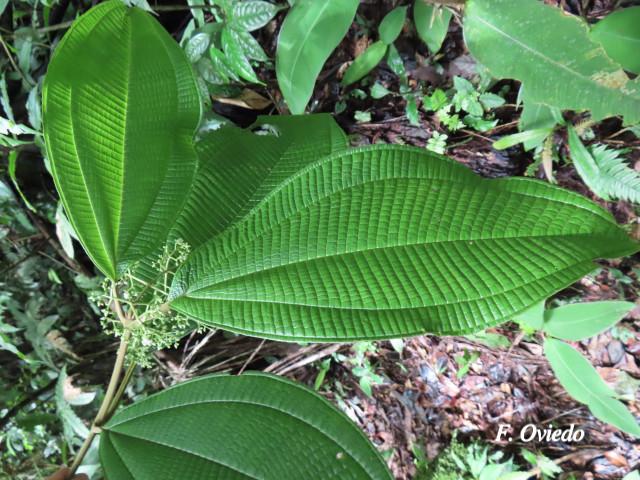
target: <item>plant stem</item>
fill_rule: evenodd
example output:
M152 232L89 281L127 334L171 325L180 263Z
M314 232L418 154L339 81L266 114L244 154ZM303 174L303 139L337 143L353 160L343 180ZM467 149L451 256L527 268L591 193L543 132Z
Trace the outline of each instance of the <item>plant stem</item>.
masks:
M107 411L106 418L109 419L113 416L127 387L132 377L135 370L136 364L132 362L128 367L116 393L115 394Z
M116 359L106 393L104 398L87 437L83 443L70 468L70 476L73 476L83 460L100 428L109 418L109 414L112 413L112 401L115 396L126 357L126 353L130 336L130 330L125 328L124 332L120 340L120 344L117 352Z

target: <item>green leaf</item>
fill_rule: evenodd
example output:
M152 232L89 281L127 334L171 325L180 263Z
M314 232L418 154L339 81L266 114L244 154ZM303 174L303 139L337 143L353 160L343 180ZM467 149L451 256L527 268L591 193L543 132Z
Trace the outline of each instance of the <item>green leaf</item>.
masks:
M419 113L417 103L415 97L411 97L407 99L405 111L407 117L411 125L415 126L419 126L421 125Z
M640 6L637 6L615 11L597 23L591 30L591 38L603 46L608 56L620 64L627 70L640 75L640 58L638 54L640 50L640 10Z
M209 50L211 60L214 71L225 79L230 79L235 81L239 81L239 77L234 70L229 64L228 60L224 53L220 50L212 46Z
M350 420L327 401L307 388L282 378L264 374L249 373L241 376L217 375L203 377L180 384L138 402L116 414L105 426L101 435L100 456L107 478L121 480L152 480L178 476L189 479L208 480L261 479L265 480L334 479L391 480L391 476L382 458L364 435Z
M215 68L213 63L210 59L202 58L195 65L197 71L201 77L201 80L205 81L214 85L223 85L228 83L229 79L223 75L220 71ZM209 90L205 83L201 88L201 93L204 98L209 96Z
M379 33L381 41L388 45L392 44L400 34L404 25L406 17L407 6L395 8L385 16L379 26Z
M594 193L605 200L610 200L616 198L640 204L640 174L625 164L624 158L620 158L620 152L601 145L594 146L591 152L585 147L572 127L568 127L568 136L571 158L576 169L581 178Z
M597 302L571 304L547 310L544 315L544 322L543 331L557 338L573 341L579 341L596 335L611 327L623 318L630 311L635 307L634 303L622 301L601 301Z
M388 46L388 51L386 60L389 67L395 74L402 78L406 76L406 70L402 59L396 47L393 44Z
M563 341L547 338L544 345L544 352L556 376L561 384L574 399L588 406L592 414L597 418L618 428L623 431L635 436L640 436L640 427L633 416L621 401L614 399L615 392L608 387L591 364L575 349Z
M10 178L20 197L24 203L27 208L33 212L36 212L36 210L28 199L24 194L19 184L16 173L17 168L18 150L10 150L7 156L8 160L8 173Z
M379 64L387 51L388 45L381 41L377 41L369 46L365 51L356 58L346 71L341 82L343 86L347 86L361 79L365 76Z
M288 177L326 155L346 149L348 145L347 137L330 115L325 114L298 116L271 116L259 117L253 128L243 129L228 125L205 133L196 145L199 158L198 172L185 206L170 234L170 238L183 240L195 249L239 220ZM138 276L148 279L155 278L152 263L160 253L156 252L143 261ZM274 134L254 134L254 128L268 127Z
M73 259L75 255L73 243L73 239L77 237L66 215L65 215L62 203L58 203L55 216L56 235L61 246L66 254Z
M293 174L316 161L321 157L347 148L347 138L330 115L321 114L310 116L277 116L259 117L254 129L264 124L275 128L277 135L259 135L251 131L232 127L225 127L207 134L197 145L200 164L198 175L184 209L177 222L175 236L182 238L195 248L221 232L233 222L238 220L259 203L275 188ZM228 158L234 158L235 162L229 162Z
M556 108L533 102L526 98L526 94L523 97L522 108L522 112L519 119L518 127L521 132L532 130L553 130L562 118L560 111ZM522 142L526 151L532 150L543 143L546 137L536 137Z
M206 324L256 336L294 340L342 341L408 336L426 332L453 334L472 332L502 322L593 270L593 258L618 257L639 249L605 210L581 196L538 181L518 178L493 180L482 179L460 164L421 149L382 144L333 155L313 164L282 183L240 221L193 252L175 276L170 296L173 308Z
M436 112L446 107L449 102L447 95L442 89L436 88L431 95L423 97L423 109L426 111L432 111Z
M486 92L479 95L479 100L482 104L485 110L489 110L500 107L505 104L505 99L498 95L488 92Z
M545 300L542 300L515 316L513 320L535 331L542 329L544 322L545 304Z
M116 278L121 267L144 256L162 242L181 209L194 176L197 161L192 139L199 122L201 106L198 89L189 63L181 49L153 17L137 8L129 8L117 0L112 0L97 5L75 22L55 50L44 83L44 136L54 179L69 218L81 242L96 265L109 277Z
M188 41L185 47L185 53L190 62L194 63L198 61L203 55L207 50L210 44L210 38L209 34L205 33L197 33Z
M552 128L541 128L537 129L527 130L516 134L508 135L493 143L493 147L498 150L506 149L521 143L530 142L534 144L539 144L551 134L553 130Z
M491 348L507 348L511 346L511 341L505 336L501 334L485 331L481 331L474 334L467 335L466 338L479 343L487 346Z
M370 90L370 94L373 99L380 99L386 96L387 95L391 94L391 91L389 90L380 83L376 82L371 88Z
M246 31L251 31L259 29L265 25L276 15L279 10L278 6L267 1L255 0L234 1L231 18L232 25Z
M328 57L346 34L352 22L360 0L298 0L287 14L279 33L276 57L276 70L279 87L292 113L299 114L303 112L312 95L316 79Z
M190 11L194 20L198 27L203 27L205 24L204 9L200 8L191 8ZM187 2L190 6L193 5L201 5L200 0L187 0Z
M222 48L229 65L239 76L247 81L254 83L262 83L257 77L249 61L245 55L242 45L237 40L230 28L224 28L221 35Z
M416 0L414 4L413 13L415 26L419 36L427 45L432 54L437 53L441 48L447 33L452 14L450 10L435 6L426 2L425 0Z
M631 81L619 65L610 60L601 47L589 38L587 25L580 19L537 0L469 0L465 8L464 34L467 45L472 55L496 77L517 79L524 84L529 99L534 102L571 110L590 109L595 120L615 115L622 115L628 125L640 121L640 85L637 80Z
M267 61L268 57L253 35L246 31L238 30L232 28L230 31L236 42L241 46L244 53L247 58L259 61Z

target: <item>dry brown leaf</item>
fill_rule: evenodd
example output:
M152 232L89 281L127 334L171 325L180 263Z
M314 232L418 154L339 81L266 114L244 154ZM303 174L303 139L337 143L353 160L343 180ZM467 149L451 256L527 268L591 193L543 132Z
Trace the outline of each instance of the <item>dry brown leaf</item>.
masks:
M215 101L226 104L237 106L243 108L254 110L263 110L272 104L271 100L250 89L244 89L238 97L232 98L219 97L215 96L212 97Z

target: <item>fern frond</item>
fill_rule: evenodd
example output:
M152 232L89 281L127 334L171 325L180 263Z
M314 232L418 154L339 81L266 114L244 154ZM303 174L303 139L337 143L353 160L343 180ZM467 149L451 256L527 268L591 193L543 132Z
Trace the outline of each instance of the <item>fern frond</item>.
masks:
M621 155L622 151L609 148L601 144L591 147L591 153L601 173L599 181L601 191L610 197L629 201L635 203L640 203L640 174L636 171L628 166L625 160Z
M640 174L628 166L623 155L624 151L613 149L601 144L597 144L587 149L580 140L574 129L569 128L569 142L572 160L581 178L594 193L605 200L618 199L640 204Z

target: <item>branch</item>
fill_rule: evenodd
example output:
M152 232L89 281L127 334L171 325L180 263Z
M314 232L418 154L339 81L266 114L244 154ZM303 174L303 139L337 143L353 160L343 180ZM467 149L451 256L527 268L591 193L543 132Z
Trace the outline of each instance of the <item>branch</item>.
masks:
M94 420L88 435L84 441L70 468L72 477L87 453L96 435L101 431L101 427L107 422L115 410L114 400L120 398L120 390L124 391L122 386L120 380L126 357L129 340L131 335L131 330L127 327L131 321L123 311L117 296L117 292L114 285L113 289L114 297L114 308L119 319L124 327L124 332L121 338L114 365L105 396ZM128 382L131 377L130 373L124 378Z

